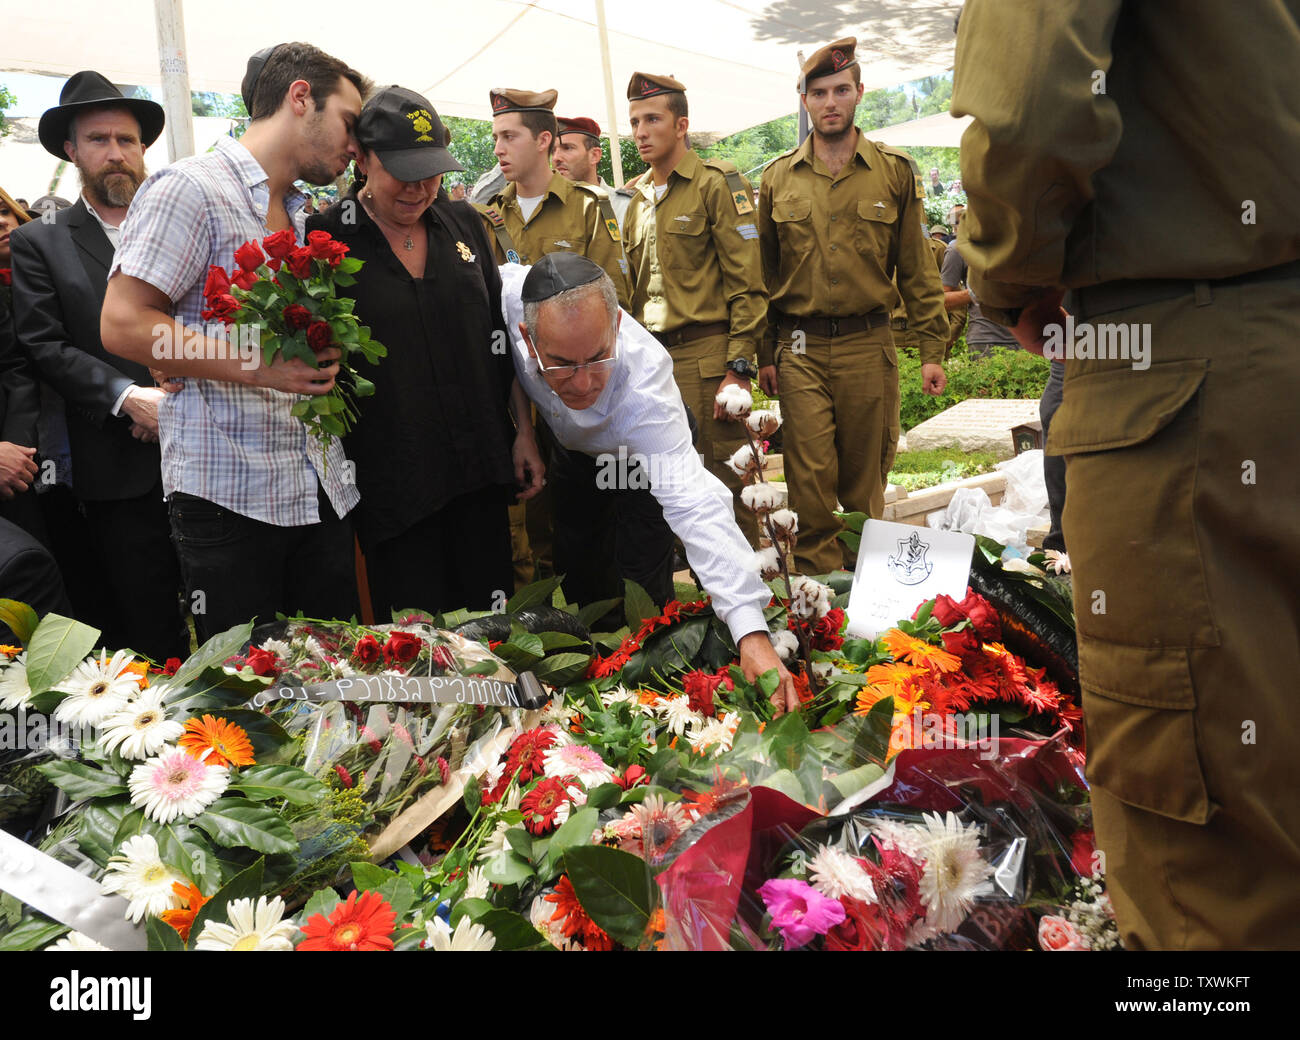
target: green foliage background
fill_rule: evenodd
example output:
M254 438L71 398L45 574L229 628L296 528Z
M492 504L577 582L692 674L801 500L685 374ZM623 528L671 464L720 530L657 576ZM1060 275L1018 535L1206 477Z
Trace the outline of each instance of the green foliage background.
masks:
M963 336L954 347L944 367L948 377L945 393L937 398L924 394L922 390L920 359L915 355L900 350L898 355L901 402L900 419L904 432L966 398L1033 399L1041 397L1049 374L1050 361L1025 351L995 347L988 358L972 357L968 354Z

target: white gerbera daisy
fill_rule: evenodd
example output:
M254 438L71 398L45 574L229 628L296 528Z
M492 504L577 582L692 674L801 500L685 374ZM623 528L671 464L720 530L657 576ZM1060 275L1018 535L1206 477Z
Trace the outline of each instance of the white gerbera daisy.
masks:
M282 640L272 638L267 640L261 645L261 649L275 654L276 657L281 660L286 660L291 657L292 651L290 644Z
M919 862L923 859L921 848L929 833L925 828L882 817L870 823L869 830L873 837L885 848L892 847L912 859Z
M26 653L22 652L0 673L0 710L14 710L24 707L30 700L32 693L28 682L26 670Z
M668 730L679 736L683 735L689 728L704 725L704 717L690 708L689 698L685 696L661 698L657 701L656 706Z
M584 745L569 744L561 746L554 746L545 752L543 758L543 771L547 777L574 777L588 788L611 781L615 773L595 750Z
M188 880L161 861L156 839L150 835L136 835L123 842L118 854L110 858L106 875L100 883L104 891L123 895L129 902L126 918L137 923L146 915L156 916L167 910L180 908L182 900L173 890L173 883L184 883Z
M556 809L554 818L557 829L567 821L572 811L585 805L587 798L586 794L581 787L575 784L565 787L569 798Z
M566 706L563 694L558 694L552 702L548 703L546 707L542 709L541 718L544 723L556 723L567 729L574 717L574 712Z
M951 932L961 925L971 908L975 891L992 873L992 867L979 855L979 824L964 827L953 812L941 817L937 814L925 814L926 837L919 850L925 859L920 884L921 899L926 908L926 921L941 932Z
M110 948L77 931L71 931L55 942L45 947L43 952L111 952Z
M87 658L72 673L53 689L69 694L56 707L55 716L58 721L73 725L100 726L105 718L124 709L129 701L140 689L136 674L125 670L134 658L129 651L119 650L108 660L106 652L101 650L99 659Z
M207 921L195 944L195 950L228 951L292 951L296 927L293 920L283 920L284 904L280 897L259 896L256 902L248 898L234 899L227 906L227 924Z
M502 854L510 847L506 837L507 833L510 829L510 824L504 820L499 820L491 834L485 839L480 847L478 858L480 863L489 861Z
M854 857L838 849L822 845L808 863L811 885L827 897L835 899L846 896L868 903L876 903L876 895L871 878Z
M465 897L470 898L487 899L490 889L488 880L481 867L476 866L470 868L466 876L467 882Z
M129 780L132 804L142 806L147 816L159 823L167 823L179 817L186 818L197 816L226 790L229 780L229 769L224 766L212 766L191 756L182 749L172 747L134 767Z
M483 952L491 951L495 945L495 936L486 930L482 925L471 922L468 916L463 916L459 922L454 932L441 917L435 917L432 921L426 922L427 942L436 951Z
M143 759L160 751L169 743L179 738L184 733L184 726L179 722L168 720L163 704L168 690L167 686L158 685L145 690L123 710L105 718L100 742L106 751L118 749L123 757L129 759Z
M693 751L699 755L712 748L715 757L730 750L739 721L737 713L729 713L720 718L710 719L707 723L687 735Z

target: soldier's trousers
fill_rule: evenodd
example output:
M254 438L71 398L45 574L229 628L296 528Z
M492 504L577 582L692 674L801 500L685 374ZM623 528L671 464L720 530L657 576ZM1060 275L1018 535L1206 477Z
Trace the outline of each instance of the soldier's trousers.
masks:
M747 441L741 423L713 419L714 402L720 382L727 374L727 336L720 335L707 337L668 349L673 362L674 379L684 402L695 418L698 428L698 436L694 447L702 454L705 467L720 479L733 493L736 521L751 546L757 547L758 530L754 514L740 502L739 492L744 483L727 467L727 459Z
M867 331L831 338L807 334L800 352L784 335L778 342L776 352L783 431L784 468L792 507L799 516L798 542L794 555L798 571L818 575L845 565L848 550L837 537L844 525L833 515L838 501L849 511L860 511L879 519L883 513L886 478L898 445L900 400L897 360L890 329L885 326Z
M1067 361L1064 400L1051 425L1049 450L1066 455L1069 491L1062 521L1073 567L1088 759L1096 831L1124 944L1130 948L1300 948L1300 728L1297 678L1300 674L1300 475L1296 465L1295 402L1299 398L1300 278L1229 286L1200 284L1195 294L1093 315L1084 294L1079 321L1129 325L1130 335L1150 325L1150 368L1136 371L1128 361Z

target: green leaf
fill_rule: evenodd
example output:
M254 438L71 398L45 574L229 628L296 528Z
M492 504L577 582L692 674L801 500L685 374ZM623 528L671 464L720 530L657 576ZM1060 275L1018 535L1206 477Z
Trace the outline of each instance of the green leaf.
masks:
M592 833L598 823L598 810L589 806L586 806L571 814L569 818L552 836L544 864L538 873L548 877L553 874L560 859L568 849L590 844Z
M544 651L548 652L566 647L587 646L586 642L580 638L566 633L556 632L545 632L537 634L542 643Z
M624 578L625 593L624 600L624 612L628 626L633 629L637 629L645 619L658 616L661 612L644 588L634 581Z
M77 841L79 848L102 868L106 866L108 860L116 851L114 839L123 820L134 811L126 797L109 801L92 803L81 810Z
M529 607L549 604L553 591L560 585L561 577L557 575L526 586L515 593L508 601L506 605L506 612L514 613L525 609Z
M459 922L461 918L468 916L472 922L495 909L492 903L485 899L469 898L458 901L450 910L448 921L450 927L454 929Z
M211 804L205 812L193 819L192 824L208 833L218 844L229 847L248 847L263 853L294 853L299 846L288 824L277 814L271 810L241 798L221 798Z
M293 417L301 419L305 417L312 411L313 405L313 400L303 400L295 403L291 406L290 413Z
M512 852L506 852L498 855L483 865L483 873L490 884L507 885L518 884L532 877L534 873L532 866L526 861Z
M764 696L769 698L774 694L780 683L779 675L776 669L771 669L758 676L756 681Z
M42 694L66 678L83 659L93 650L100 635L100 631L74 620L51 612L40 622L29 641L26 656L27 678L33 696Z
M0 599L0 624L7 625L17 639L23 644L27 644L39 623L38 615L29 605L10 599Z
M526 829L519 827L509 829L506 833L506 840L511 849L527 861L534 862L533 847L533 841Z
M0 952L30 951L45 946L71 930L69 926L34 917L23 922L0 937Z
M168 683L177 689L199 680L209 667L220 668L225 661L239 652L249 640L253 626L251 621L214 635L184 662Z
M655 906L657 889L646 862L638 857L614 848L598 845L572 848L563 855L564 866L582 907L595 922L622 945L635 949L641 945L650 916Z
M298 915L298 919L304 926L314 915L319 914L327 918L340 901L338 894L333 888L325 888L317 891L311 896Z
M610 611L622 603L622 598L613 598L594 602L580 608L577 615L579 621L588 628L602 618Z
M208 920L223 924L227 919L227 906L233 900L243 898L256 900L263 892L264 861L260 858L249 867L235 876L205 902L196 915L191 928L188 946L192 951Z
M565 686L583 677L591 661L591 655L583 653L565 653L546 658L532 668L539 680L554 686Z
M477 777L472 777L465 783L463 799L466 809L471 817L476 815L482 803L482 790L480 782Z
M597 810L611 808L619 803L623 790L618 784L612 782L599 785L589 790L586 805Z
M884 769L876 763L866 763L851 770L831 777L831 782L842 797L847 798L879 779L884 773Z
M311 805L325 797L327 789L323 783L302 769L281 765L255 765L240 770L230 787L243 792L248 797L259 800L284 799L295 805Z
M862 722L853 746L853 762L858 763L874 762L883 764L886 760L891 732L894 709L892 697L886 697L874 704Z
M495 937L494 951L507 951L529 949L548 942L529 921L516 912L505 909L494 908L471 920L481 925Z
M75 802L95 798L125 794L127 790L124 778L108 770L98 769L84 763L73 761L53 761L37 767L37 771L66 793Z
M349 863L352 874L353 881L356 888L361 891L370 890L377 890L397 876L395 872L384 869L374 864L363 861Z
M769 759L777 768L796 769L802 760L810 737L809 730L798 713L789 713L769 724L764 733L765 742Z
M175 928L156 917L147 916L144 923L148 940L148 950L152 952L177 952L185 950L185 945Z
M348 256L344 256L334 270L339 274L353 274L360 270L364 262L357 258Z
M842 540L854 554L860 550L861 534L859 533L843 530L838 533L838 538Z

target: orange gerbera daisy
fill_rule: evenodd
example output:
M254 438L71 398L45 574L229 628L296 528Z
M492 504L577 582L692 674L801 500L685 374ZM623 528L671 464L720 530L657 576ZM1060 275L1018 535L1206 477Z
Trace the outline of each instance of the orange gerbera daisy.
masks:
M323 914L315 914L303 927L305 939L295 948L299 951L391 951L395 947L390 935L394 927L396 915L391 906L378 892L368 891L361 893L353 891L345 901L337 904L327 919Z
M201 721L197 718L190 718L185 724L185 730L177 744L193 757L203 760L207 765L224 766L247 766L255 763L252 745L245 730L225 719L204 715Z
M197 913L208 900L195 884L184 885L180 883L172 883L173 892L185 903L184 909L171 909L163 911L159 916L166 923L175 929L183 942L188 942L192 926Z
M873 686L867 685L860 688L857 697L855 713L859 715L867 715L878 702L888 697L892 696L892 692Z
M579 939L588 951L610 951L614 945L611 937L592 920L582 906L567 874L562 875L554 891L544 896L544 900L553 904L556 908L550 920L559 924L565 937Z
M882 642L894 658L917 666L930 667L940 672L946 673L958 670L962 666L960 657L927 642L907 634L897 629L892 629L882 637Z
M122 674L130 673L134 675L140 689L146 689L149 685L149 681L147 677L148 667L148 662L144 660L135 660L125 666L123 670Z
M22 652L23 648L18 646L14 646L5 644L0 644L0 653L12 659Z
M884 692L888 694L909 684L915 676L924 670L909 664L898 662L890 662L873 666L866 672L866 678L869 684L882 688Z

